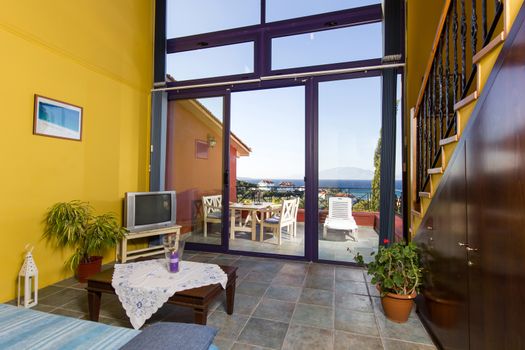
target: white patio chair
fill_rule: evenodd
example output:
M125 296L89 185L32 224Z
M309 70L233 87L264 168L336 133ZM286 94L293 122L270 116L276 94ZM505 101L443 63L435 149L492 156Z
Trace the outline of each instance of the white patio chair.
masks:
M211 196L202 196L203 209L204 233L204 237L207 237L207 223L222 223L222 195L213 195Z
M357 242L357 231L358 227L352 215L352 199L348 197L329 197L329 212L323 226L323 239L325 239L327 234L328 229L348 231L353 240Z
M297 221L298 211L300 203L300 198L298 197L297 196L296 201L293 214L293 224L291 230L291 236L296 237L297 227Z
M294 199L284 200L279 210L277 211L274 210L270 213L274 214L272 216L261 221L261 228L260 240L262 243L264 236L264 229L269 226L272 230L274 235L277 239L278 243L276 244L281 245L282 241L282 236L281 234L282 228L287 228L287 232L291 234L291 231L294 230L294 224L296 221L296 210L297 200L295 197Z

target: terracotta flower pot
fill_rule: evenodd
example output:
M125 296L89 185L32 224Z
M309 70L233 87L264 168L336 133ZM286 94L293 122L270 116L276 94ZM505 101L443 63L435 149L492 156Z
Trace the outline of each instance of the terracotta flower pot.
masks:
M403 295L388 293L384 296L381 297L381 301L384 312L386 317L391 320L398 323L405 323L408 319L414 303L413 299L418 295L414 292L409 295ZM380 290L379 285L376 289Z
M87 278L101 271L102 256L91 256L89 262L82 262L78 265L77 272L77 277L80 283L85 283L87 280Z
M450 329L454 328L458 322L460 310L460 302L456 300L450 299L451 295L447 295L448 299L434 295L431 291L425 290L423 293L430 317L431 320L437 325L443 328Z

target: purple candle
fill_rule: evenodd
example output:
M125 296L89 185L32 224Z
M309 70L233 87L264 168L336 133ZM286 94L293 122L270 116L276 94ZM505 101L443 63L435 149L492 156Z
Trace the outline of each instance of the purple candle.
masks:
M179 268L179 259L178 252L176 251L170 253L170 259L169 266L170 272L178 272Z

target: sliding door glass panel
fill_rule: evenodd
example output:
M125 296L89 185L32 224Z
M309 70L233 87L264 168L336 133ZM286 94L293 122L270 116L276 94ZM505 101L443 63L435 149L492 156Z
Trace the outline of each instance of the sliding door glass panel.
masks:
M375 4L380 4L382 1L374 0L325 0L321 1L317 0L266 0L266 10L267 22L277 21L299 17L313 15L342 10Z
M238 74L248 74L254 72L254 43L251 42L237 44L175 53L167 55L167 71L175 80L180 81L231 75Z
M402 134L403 134L401 118L402 112L402 76L398 74L397 82L396 113L396 148L395 171L395 202L394 206L395 214L395 236L398 240L403 238L403 184L402 152Z
M369 78L324 82L319 84L319 191L318 195L319 215L318 229L319 249L319 259L326 260L352 262L356 253L362 254L366 260L370 260L370 253L378 249L379 181L381 113L381 78Z
M167 39L175 38L229 29L258 24L260 23L260 0L167 0Z
M229 248L232 250L300 256L304 256L304 194L305 146L305 107L304 86L233 93L231 97L231 119L230 178L236 180L230 191L230 217Z
M382 56L382 42L381 23L371 23L373 24L360 25L344 28L321 31L276 38L272 39L272 63L271 65L273 70L338 63L378 58Z
M176 100L170 101L168 105L166 178L166 188L177 192L177 224L182 226L182 233L192 232L188 241L192 242L221 245L222 219L222 181L223 117L222 113L223 97L218 97L211 98Z

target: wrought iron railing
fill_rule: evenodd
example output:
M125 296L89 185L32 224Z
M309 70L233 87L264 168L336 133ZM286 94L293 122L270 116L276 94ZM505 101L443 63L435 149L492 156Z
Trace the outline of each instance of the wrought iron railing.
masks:
M438 28L438 35L433 47L432 58L427 68L414 112L416 120L416 175L416 188L418 192L424 192L428 185L430 178L428 170L438 166L441 155L441 148L440 141L457 134L457 114L454 109L455 104L467 97L475 88L472 84L476 77L477 67L472 61L477 52L489 44L497 28L501 25L500 20L503 10L503 3L498 0L447 0L446 15L442 19Z

